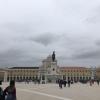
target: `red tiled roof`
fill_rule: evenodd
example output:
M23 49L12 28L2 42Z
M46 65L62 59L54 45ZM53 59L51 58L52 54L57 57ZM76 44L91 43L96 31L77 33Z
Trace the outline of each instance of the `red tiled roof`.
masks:
M60 67L60 69L88 69L85 67L78 67L74 66L76 67L70 67L72 66L68 67L67 66L65 67Z

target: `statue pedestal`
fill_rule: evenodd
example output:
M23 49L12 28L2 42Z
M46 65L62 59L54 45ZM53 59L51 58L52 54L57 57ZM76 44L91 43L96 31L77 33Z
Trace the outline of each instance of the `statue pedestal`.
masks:
M50 74L53 75L57 75L57 62L51 62Z
M47 73L48 71L47 76L47 82L51 82L56 83L57 80L59 76L58 69L57 62L51 62L51 66L48 68Z

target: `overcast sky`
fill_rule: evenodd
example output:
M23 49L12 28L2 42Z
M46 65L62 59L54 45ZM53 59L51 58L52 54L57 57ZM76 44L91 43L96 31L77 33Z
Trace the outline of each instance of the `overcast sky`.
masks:
M0 0L0 67L21 66L37 66L41 65L42 60L44 59L54 51L56 52L56 57L58 61L58 65L61 66L99 66L100 64L100 0Z

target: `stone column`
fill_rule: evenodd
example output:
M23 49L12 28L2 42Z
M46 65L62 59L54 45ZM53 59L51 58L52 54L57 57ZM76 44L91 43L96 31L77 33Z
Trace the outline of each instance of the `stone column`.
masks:
M4 75L4 82L7 82L7 72L5 70Z
M47 82L47 75L45 75L45 85Z

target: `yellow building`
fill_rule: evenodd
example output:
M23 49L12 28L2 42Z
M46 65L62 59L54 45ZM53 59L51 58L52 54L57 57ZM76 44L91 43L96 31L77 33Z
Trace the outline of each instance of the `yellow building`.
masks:
M96 69L96 78L100 80L100 67L99 67L97 68Z
M38 77L39 76L38 72L39 74L39 67L14 67L7 69L7 78L8 82L10 80L16 80L16 81L29 79L32 80Z
M2 68L1 70L0 68L0 80L7 81L7 70Z
M18 81L29 80L33 80L39 76L39 67L11 67L13 68L8 68L0 70L0 80L3 80L4 82L4 78L6 81L13 80ZM5 75L6 72L6 77Z
M56 82L56 80L61 79L66 79L66 80L70 79L74 81L83 80L88 80L92 78L92 76L93 76L95 75L91 72L91 68L81 67L72 66L60 67L57 65L57 61L56 57L54 61L53 62L52 57L50 54L47 58L42 61L42 63L41 67L15 67L3 69L0 69L0 80L6 81L13 80L18 81L33 80L38 79L42 81L40 82L46 82L44 83L51 82ZM99 72L98 70L97 76L99 76Z
M68 79L66 80L70 79L75 81L82 80L87 80L91 79L91 72L90 68L83 67L79 67L73 66L75 67L68 66L70 67L60 67L60 73L63 77L63 79Z
M41 71L41 67L11 67L13 68L4 69L0 69L0 80L6 81L7 79L7 81L12 80L19 81L30 80L39 79L43 76L41 76ZM87 80L91 79L91 72L90 68L82 67L74 67L68 66L70 67L59 67L58 66L57 71L59 70L60 71L56 73L58 74L52 73L50 71L49 72L48 74L48 69L47 72L44 73L46 74L42 74L43 75L45 76L45 78L50 77L47 79L51 79L49 78L51 77L55 80L60 78L68 80L69 79L76 81L81 80ZM96 76L100 78L100 69L98 70L97 71ZM54 68L52 71L53 73ZM51 74L49 74L50 72ZM56 78L53 78L54 77ZM50 69L51 70L50 68L49 71Z

